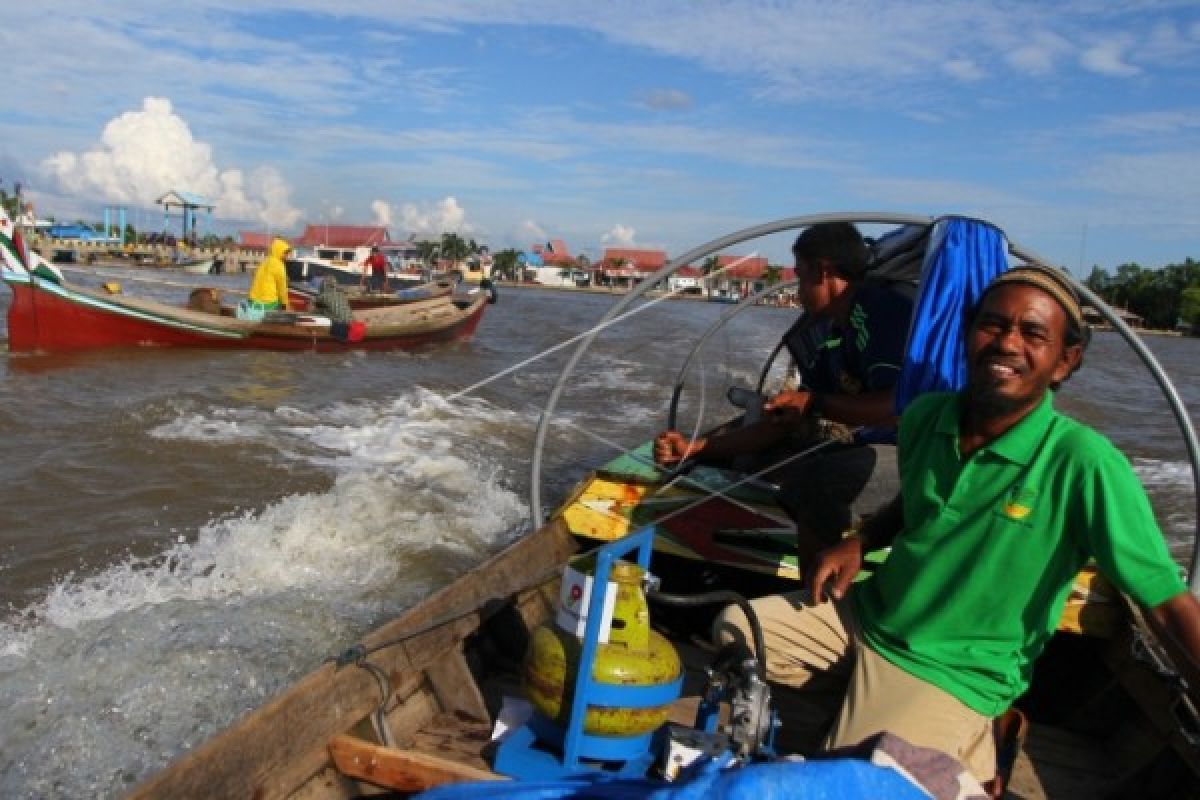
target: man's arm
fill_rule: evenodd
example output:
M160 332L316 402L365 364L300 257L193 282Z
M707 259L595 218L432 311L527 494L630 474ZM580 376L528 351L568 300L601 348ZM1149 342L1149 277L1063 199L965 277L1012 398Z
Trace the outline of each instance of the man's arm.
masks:
M725 459L740 455L757 453L779 442L788 430L787 417L780 416L761 420L751 425L732 429L726 432L690 440L678 431L666 431L655 438L655 462L665 465L672 464L689 457L716 460Z
M1173 641L1177 648L1190 658L1191 665L1177 665L1187 677L1195 678L1200 675L1200 601L1186 589L1160 604L1150 609L1150 614ZM1195 686L1195 690L1200 690L1200 686Z
M823 603L827 595L835 600L844 597L854 579L861 570L865 553L889 546L903 528L903 508L901 495L897 494L893 499L865 520L856 533L847 532L841 542L821 552L817 557L809 576L809 585L814 602Z
M783 391L766 401L764 410L775 414L789 412L802 414L817 413L826 419L848 425L861 425L895 427L897 420L894 409L894 389L870 391L852 395L848 394L816 392L805 389Z
M281 259L272 267L269 277L273 284L280 303L283 310L290 310L290 302L286 267Z

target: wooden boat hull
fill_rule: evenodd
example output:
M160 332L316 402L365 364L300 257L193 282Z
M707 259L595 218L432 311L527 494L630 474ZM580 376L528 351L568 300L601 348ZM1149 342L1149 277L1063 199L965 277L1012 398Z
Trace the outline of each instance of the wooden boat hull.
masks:
M330 663L307 675L283 694L184 756L137 787L128 799L225 797L284 798L305 790L312 797L351 797L361 794L355 785L331 768L330 744L335 736L355 730L380 704L379 685L371 673L352 664L340 667ZM373 652L368 660L390 677L397 701L388 717L389 726L404 742L423 721L439 715L487 719L490 714L465 657L464 642L484 624L488 602L516 598L533 622L544 617L557 597L555 577L577 546L562 526L550 525L519 541L361 641L367 650L401 638L403 643Z
M521 632L552 618L558 597L557 574L577 548L577 541L558 517L360 641L362 649L317 669L274 699L144 781L128 796L134 800L163 797L350 798L372 794L379 785L410 794L445 782L502 778L490 771L488 738L503 696L520 693L509 670L520 661ZM1134 790L1144 769L1160 769L1165 788L1156 797L1191 796L1200 789L1200 749L1181 735L1172 713L1182 697L1176 679L1139 654L1155 634L1119 601L1108 608L1112 625L1103 635L1064 628L1039 662L1032 690L1022 705L1033 724L1008 788L1018 797L1094 797L1119 785ZM677 641L686 669L684 697L672 707L671 721L684 725L693 724L702 674L712 655ZM1103 603L1092 593L1078 616L1087 617ZM388 676L386 703L374 673ZM382 719L392 744L382 742L377 723ZM370 664L372 671L355 666L359 659Z
M482 293L457 303L444 295L394 308L365 309L354 316L366 326L365 334L359 341L347 341L334 335L328 325L258 323L120 295L108 295L31 275L27 280L8 280L13 296L8 316L9 352L61 352L118 347L175 347L314 351L377 350L412 348L471 337L478 325L488 302Z
M451 295L454 291L454 287L449 281L434 281L386 293L374 293L362 291L354 291L359 287L351 287L346 293L346 298L351 309L380 308L407 304L413 302ZM303 311L311 309L318 292L305 288L290 286L289 291L289 304L291 308Z

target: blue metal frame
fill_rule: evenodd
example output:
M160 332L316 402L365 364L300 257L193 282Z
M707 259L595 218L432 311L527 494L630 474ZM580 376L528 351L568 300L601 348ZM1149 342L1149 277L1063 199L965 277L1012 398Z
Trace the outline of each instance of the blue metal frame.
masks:
M595 769L600 765L584 762L625 762L614 774L626 777L642 776L653 762L652 743L655 733L623 737L593 735L583 732L588 706L641 708L668 704L680 696L684 675L669 684L634 687L608 685L595 681L592 672L599 643L605 594L614 561L633 550L637 549L637 562L644 571L648 569L652 553L653 527L647 526L623 538L607 544L595 551L596 563L570 713L565 730L536 711L530 721L499 746L494 766L498 772L522 779L548 779ZM561 762L554 754L535 748L536 740L562 748Z

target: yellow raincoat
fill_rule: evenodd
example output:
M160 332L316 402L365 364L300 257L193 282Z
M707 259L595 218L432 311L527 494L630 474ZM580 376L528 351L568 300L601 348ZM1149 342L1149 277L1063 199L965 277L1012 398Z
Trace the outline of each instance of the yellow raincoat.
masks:
M288 288L287 275L284 258L291 247L285 240L277 238L272 241L267 256L256 268L248 295L250 301L265 305L276 303L285 310L288 308Z

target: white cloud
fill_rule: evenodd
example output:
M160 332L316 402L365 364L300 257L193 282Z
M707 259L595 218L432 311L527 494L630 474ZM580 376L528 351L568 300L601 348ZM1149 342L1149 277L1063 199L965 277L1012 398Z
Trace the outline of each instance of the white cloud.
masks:
M387 212L389 220L398 216L403 231L392 233L403 235L408 233L431 234L440 234L448 232L463 234L474 233L475 227L466 220L466 211L458 203L455 197L449 196L433 204L404 203L397 208L389 206ZM377 219L380 211L376 208Z
M1129 48L1129 42L1115 38L1100 42L1084 50L1081 55L1080 60L1081 66L1092 72L1113 77L1130 77L1140 73L1140 69L1124 60L1125 51Z
M174 113L170 99L146 96L141 110L123 113L106 123L99 142L84 152L59 151L43 160L42 168L65 193L90 196L101 201L151 207L159 196L172 189L193 192L206 197L215 204L214 217L253 220L278 228L294 225L303 213L291 206L288 186L276 169L260 166L247 175L235 168L220 170L214 162L211 146L194 138L187 122Z
M619 247L631 247L635 246L635 237L636 231L633 227L618 223L614 225L610 231L602 235L601 240L603 243Z
M973 60L968 58L954 58L945 62L943 66L944 71L953 78L964 81L977 81L984 77L984 73L980 66Z
M1139 137L1150 135L1181 135L1200 130L1200 109L1193 108L1164 111L1153 111L1101 117L1092 128L1093 132L1104 135L1112 134Z
M516 238L520 241L527 242L543 242L549 239L548 233L532 219L526 219L519 224L515 233Z
M653 110L676 110L689 107L693 102L689 94L677 89L656 89L644 94L641 101L644 106Z
M1006 53L1006 61L1019 72L1034 76L1042 76L1051 74L1060 60L1069 55L1072 49L1070 45L1062 36L1046 31L1040 31L1029 36L1018 45Z
M386 201L376 199L371 204L371 209L374 215L375 224L382 226L390 226L392 223L392 210L390 204Z

